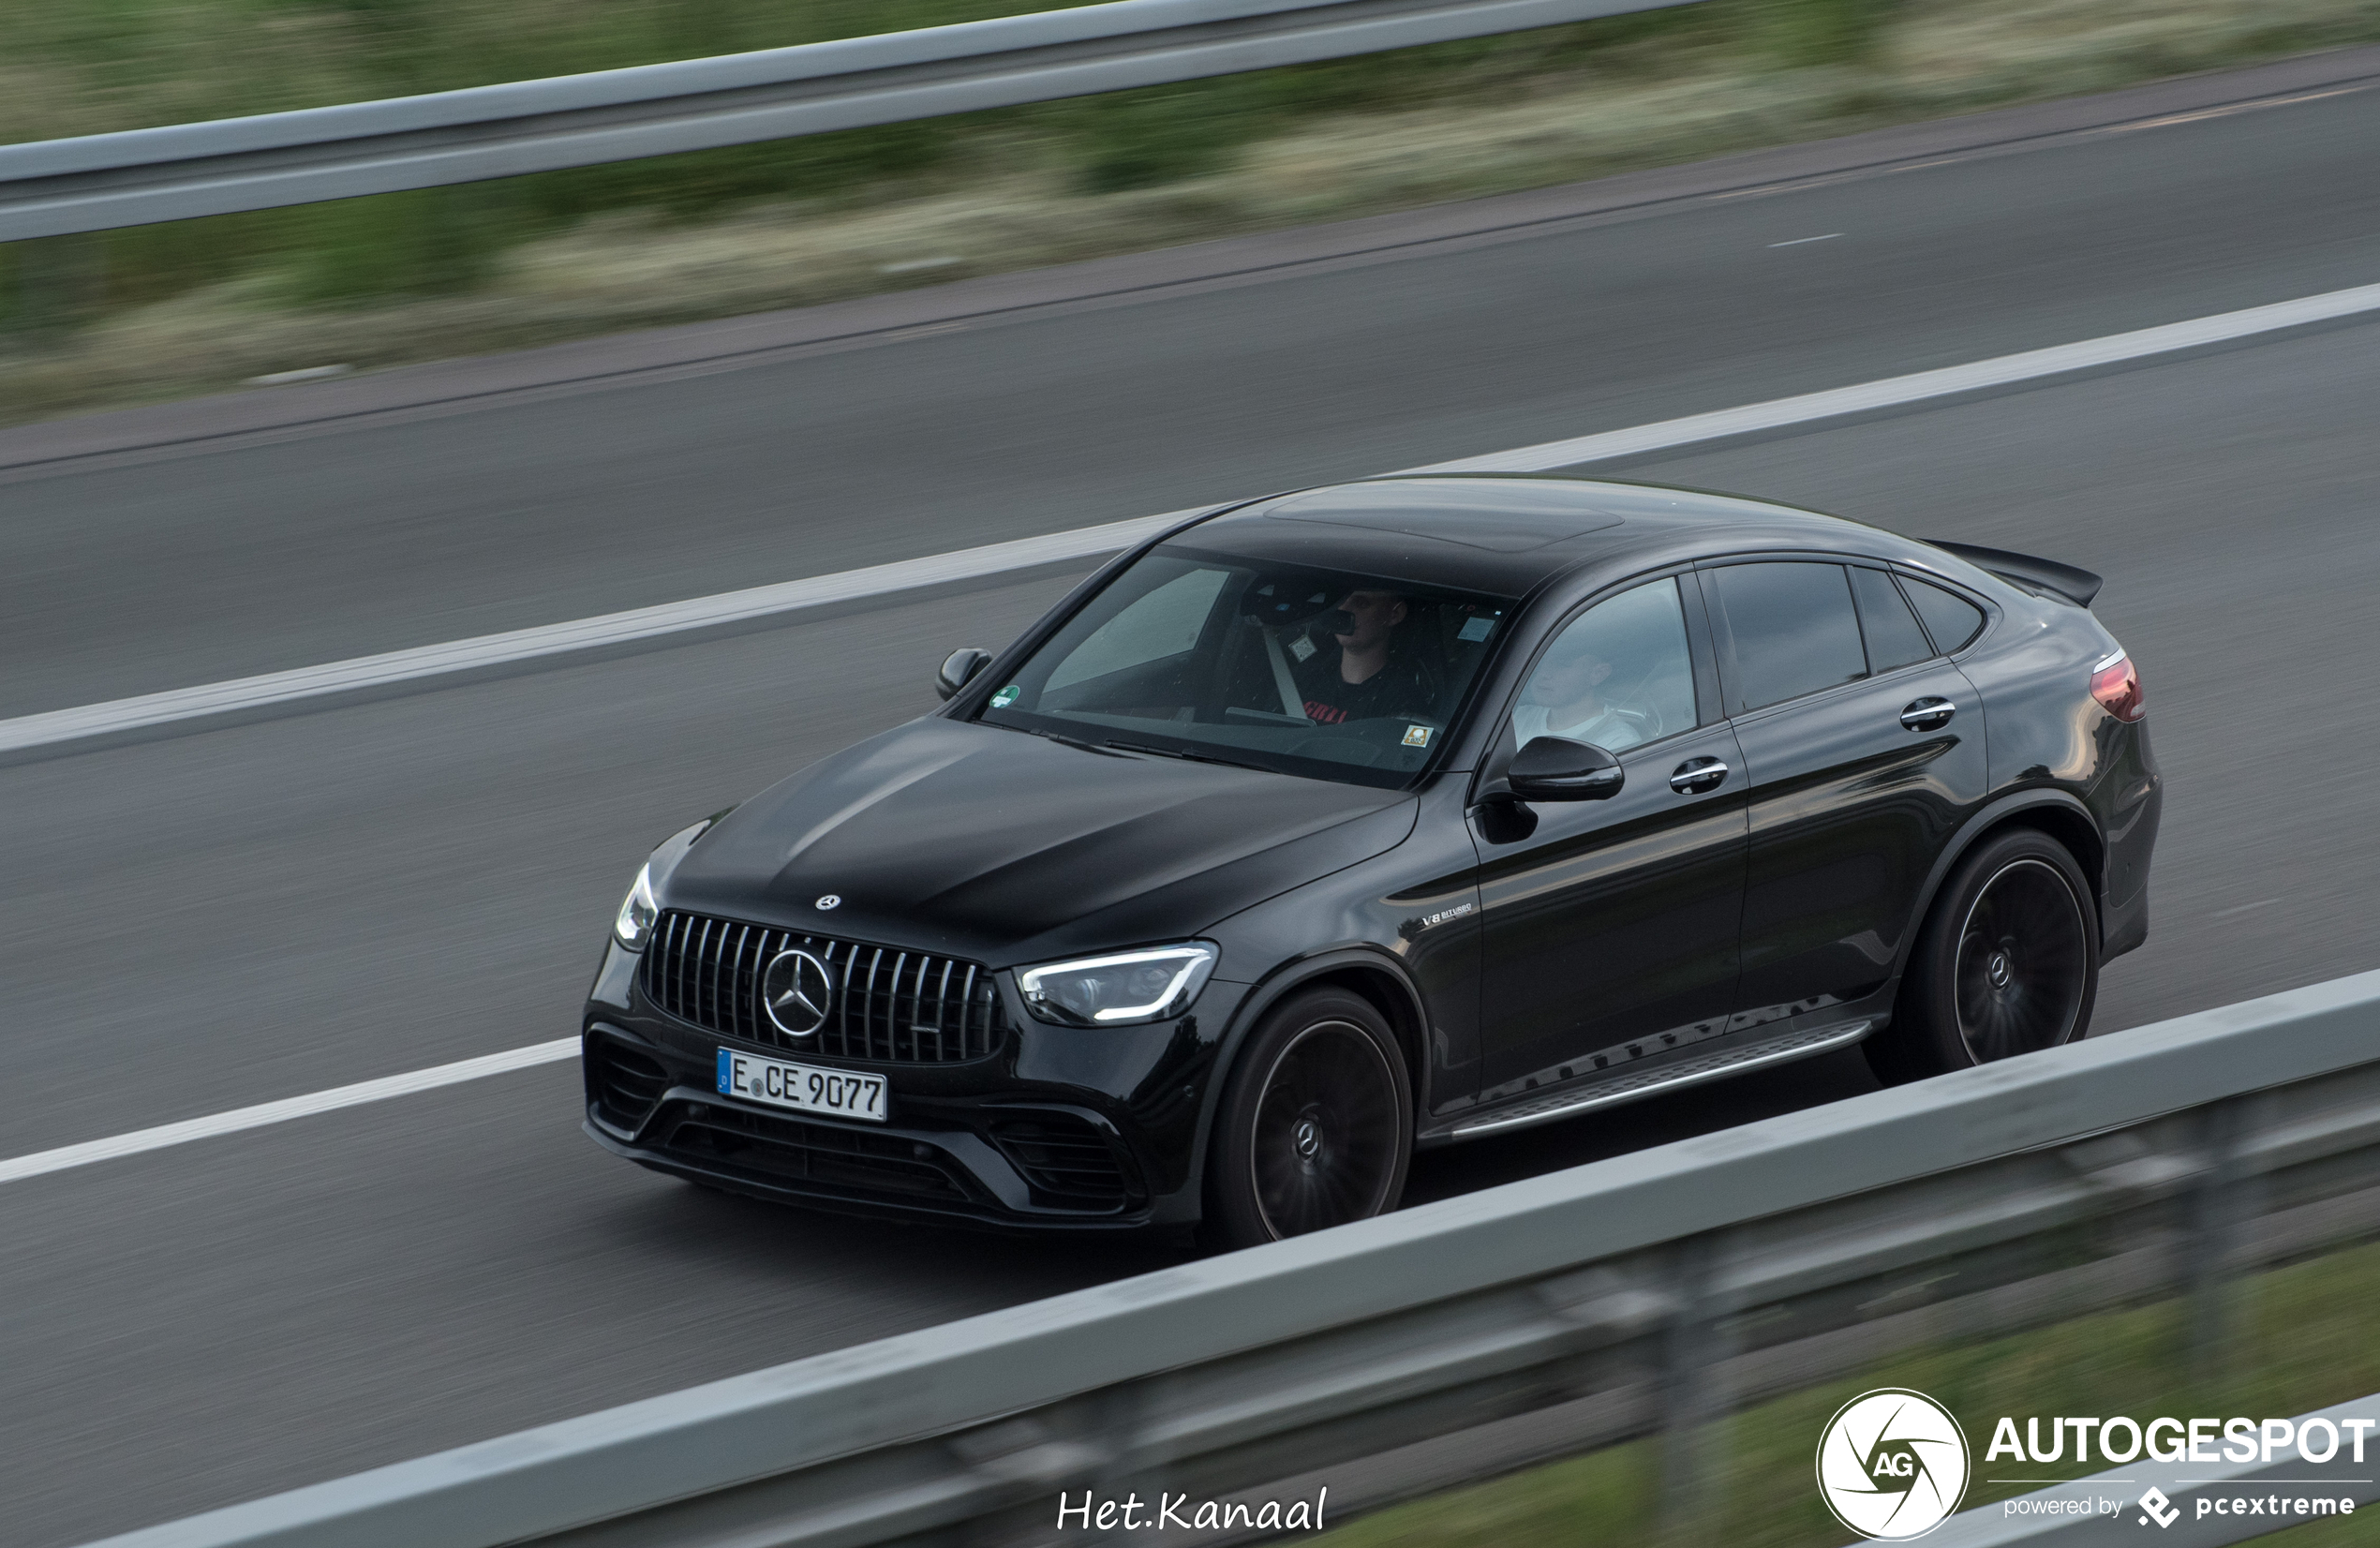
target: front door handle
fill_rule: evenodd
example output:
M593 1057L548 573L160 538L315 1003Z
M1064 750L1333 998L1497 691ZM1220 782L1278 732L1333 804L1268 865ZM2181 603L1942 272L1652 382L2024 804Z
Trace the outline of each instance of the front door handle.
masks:
M1670 778L1671 789L1681 794L1699 794L1717 789L1723 783L1730 771L1729 766L1715 757L1697 757L1681 764Z
M1929 696L1916 700L1905 707L1899 716L1900 724L1911 731L1928 731L1939 730L1950 722L1956 710L1956 705L1944 698Z

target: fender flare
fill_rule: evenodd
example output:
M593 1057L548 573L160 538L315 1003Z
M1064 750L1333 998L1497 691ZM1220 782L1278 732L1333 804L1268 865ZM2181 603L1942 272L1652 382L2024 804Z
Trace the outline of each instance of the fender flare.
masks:
M2085 803L2071 792L2058 787L2033 787L1991 799L1964 822L1937 857L1926 877L1911 917L1911 926L1896 955L1891 975L1895 996L1923 927L1947 877L1986 831L2024 811L2056 808L2084 822L2099 839L2102 852L2094 867L2086 856L2075 856L2093 884L2092 906L2103 939L2105 931L2106 843L2102 825Z
M1221 1037L1204 1093L1189 1169L1189 1185L1203 1194L1205 1166L1221 1103L1241 1051L1256 1025L1284 999L1302 987L1332 973L1355 967L1387 977L1395 984L1422 1043L1413 1063L1416 1132L1426 1106L1428 1019L1426 1005L1401 960L1378 945L1358 942L1319 948L1280 963L1252 985L1241 1001Z

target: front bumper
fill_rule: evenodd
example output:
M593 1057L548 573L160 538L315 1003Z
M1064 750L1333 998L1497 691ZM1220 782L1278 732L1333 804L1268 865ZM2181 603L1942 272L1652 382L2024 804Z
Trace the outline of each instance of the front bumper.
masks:
M734 1192L833 1211L1004 1228L1113 1231L1196 1221L1199 1203L1195 1169L1197 1135L1215 1040L1242 988L1211 983L1192 1014L1167 1024L1086 1031L1025 1023L993 1057L949 1064L856 1064L751 1045L675 1020L649 1002L617 947L608 953L584 1023L585 1132L606 1150L654 1169ZM720 1048L885 1076L890 1087L888 1123L818 1116L721 1094L715 1086Z
M897 1121L882 1124L828 1119L725 1097L699 1084L662 1049L615 1026L596 1024L586 1034L587 1132L605 1149L655 1169L740 1193L844 1211L934 1217L968 1224L1123 1228L1149 1225L1154 1213L1144 1172L1115 1125L1081 1107L1008 1104L947 1105L898 1098Z

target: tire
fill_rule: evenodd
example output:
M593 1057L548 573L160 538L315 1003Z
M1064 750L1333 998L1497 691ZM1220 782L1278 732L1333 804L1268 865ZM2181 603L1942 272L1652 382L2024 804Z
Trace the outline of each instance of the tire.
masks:
M2066 847L2038 830L2017 827L1987 840L1960 859L1941 889L1918 935L1898 997L1893 1024L1862 1046L1878 1079L1889 1086L2072 1042L2086 1034L2095 1002L2101 959L2099 926L2088 879Z
M1212 1251L1234 1250L1389 1212L1402 1197L1413 1143L1413 1100L1403 1053L1383 1017L1368 1001L1348 990L1326 987L1297 993L1269 1012L1250 1038L1229 1080L1210 1147L1202 1241Z

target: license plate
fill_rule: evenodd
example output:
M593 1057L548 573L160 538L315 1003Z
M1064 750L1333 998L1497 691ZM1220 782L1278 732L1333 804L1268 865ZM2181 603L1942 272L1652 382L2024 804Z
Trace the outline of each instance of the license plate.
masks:
M786 1108L882 1123L886 1121L886 1082L884 1077L806 1065L721 1049L717 1056L716 1089L722 1094Z

